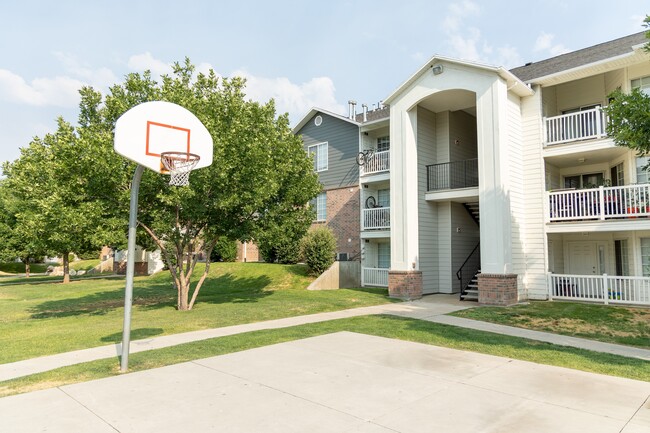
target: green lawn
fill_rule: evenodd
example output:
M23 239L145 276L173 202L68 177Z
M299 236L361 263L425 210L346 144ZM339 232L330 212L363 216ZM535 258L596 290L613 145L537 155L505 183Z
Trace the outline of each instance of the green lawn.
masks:
M20 262L11 262L7 263L0 263L0 273L13 274L18 274L25 273L25 264ZM30 273L41 273L45 272L47 268L50 264L48 263L45 264L41 263L31 263L30 266Z
M294 340L340 331L350 331L500 356L522 360L641 380L650 381L650 363L642 360L553 345L546 343L433 323L419 320L387 316L365 316L279 329L258 331L189 343L158 350L130 354L130 371L137 371ZM68 367L0 383L0 397L8 395L117 375L119 367L117 357Z
M313 278L307 276L305 266L244 263L215 263L193 310L188 312L176 311L176 291L172 287L168 272L163 272L154 276L136 278L134 286L134 305L132 317L132 340L189 331L372 305L389 302L386 289L343 289L335 291L310 291L304 290ZM0 286L0 364L51 354L114 343L121 340L124 280L82 280L66 284L37 284Z
M585 338L606 342L633 346L650 349L650 309L644 308L600 305L553 301L554 302L539 301L524 305L517 305L510 307L480 307L456 312L451 315L500 324Z

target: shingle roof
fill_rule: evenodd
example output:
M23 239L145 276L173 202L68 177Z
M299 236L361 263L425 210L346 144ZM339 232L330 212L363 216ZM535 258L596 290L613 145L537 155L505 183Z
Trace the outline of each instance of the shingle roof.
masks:
M565 54L548 59L518 67L509 71L526 83L531 80L596 62L609 58L632 52L632 47L647 42L645 31Z

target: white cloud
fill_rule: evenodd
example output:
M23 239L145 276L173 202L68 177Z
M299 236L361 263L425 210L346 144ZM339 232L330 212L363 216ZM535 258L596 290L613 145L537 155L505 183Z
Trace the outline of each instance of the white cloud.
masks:
M265 102L272 98L276 101L276 108L279 113L288 112L293 123L312 107L316 106L340 114L345 113L345 107L337 102L335 96L335 87L333 81L328 77L317 77L303 83L297 84L284 77L275 78L257 77L243 70L234 72L233 75L241 76L247 79L246 93L249 98L261 102Z
M150 52L146 52L141 54L133 55L130 57L127 64L130 69L140 72L147 70L150 70L153 75L159 77L163 75L172 73L172 65L161 60L154 58Z
M516 49L509 45L494 47L483 37L478 27L470 25L471 19L480 18L482 13L481 7L476 3L470 0L462 0L448 4L447 13L443 19L442 26L447 36L446 41L449 47L451 56L462 59L487 63L510 67L521 64L521 59Z
M54 52L55 57L62 63L67 72L79 79L83 80L92 86L101 90L107 89L111 86L119 81L118 77L109 69L105 67L94 69L89 66L78 61L78 59L72 54L60 52Z
M51 78L36 78L29 83L22 77L8 70L0 69L0 99L11 102L37 106L46 106L75 107L79 101L79 96L78 91L85 83L73 78L62 76Z
M570 50L562 44L558 43L554 44L555 35L547 33L542 31L536 40L533 50L536 52L548 52L551 56L555 56L563 54L569 52Z

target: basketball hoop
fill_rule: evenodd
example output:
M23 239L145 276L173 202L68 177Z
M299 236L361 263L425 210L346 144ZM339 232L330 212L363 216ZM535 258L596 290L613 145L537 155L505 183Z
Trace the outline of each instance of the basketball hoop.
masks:
M176 186L184 186L189 185L189 175L193 168L196 166L200 159L199 155L186 152L165 152L161 154L161 162L164 167L161 171L163 173L170 173L170 178L169 185Z

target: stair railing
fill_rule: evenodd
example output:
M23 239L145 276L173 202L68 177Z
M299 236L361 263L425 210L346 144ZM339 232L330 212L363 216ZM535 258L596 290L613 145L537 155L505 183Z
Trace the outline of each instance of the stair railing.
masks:
M480 241L468 256L456 273L457 279L459 280L460 294L461 299L465 294L467 287L480 268L481 263L480 256Z

